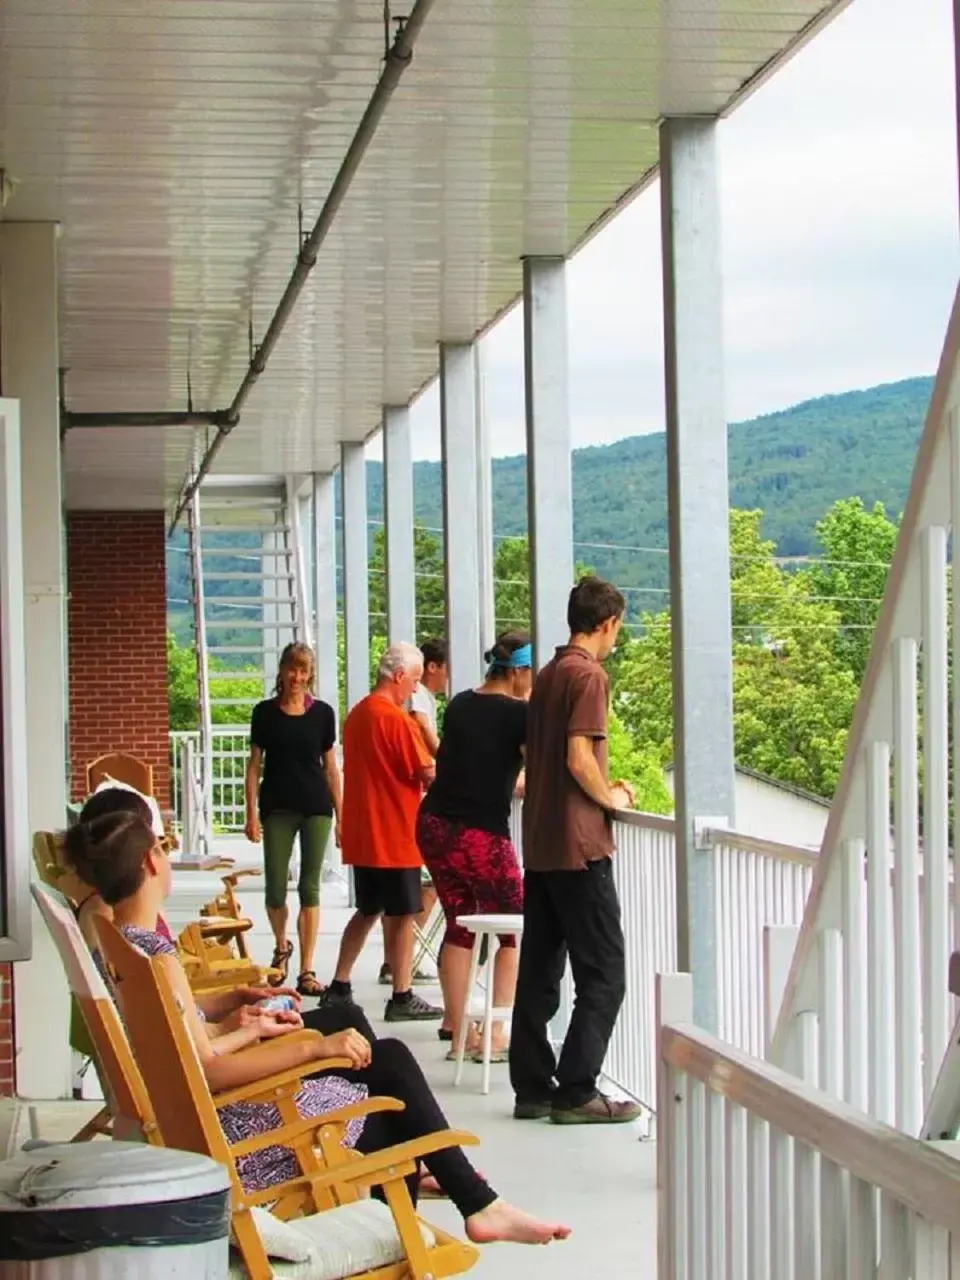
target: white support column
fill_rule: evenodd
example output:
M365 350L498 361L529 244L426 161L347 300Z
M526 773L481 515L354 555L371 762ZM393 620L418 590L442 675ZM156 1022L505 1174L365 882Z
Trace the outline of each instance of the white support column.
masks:
M369 693L369 615L366 475L364 443L343 443L341 469L343 533L343 580L346 665L346 706L348 710Z
M417 638L415 569L413 472L409 409L404 407L384 407L383 432L383 483L384 505L387 630L390 643L405 641L415 643Z
M713 854L694 837L698 823L732 825L735 819L732 718L731 613L729 581L729 522L723 356L722 300L715 120L702 118L674 118L663 122L660 140L667 421L667 454L677 836L678 967L693 974L697 1025L715 1032L717 1028L716 932Z
M327 473L313 475L313 523L314 537L313 566L315 618L314 633L316 640L318 696L338 713L339 698L336 550L335 497L335 474Z
M492 486L492 465L489 428L486 409L486 387L480 342L474 344L476 392L478 544L478 549L481 637L481 648L484 652L493 645L496 635L495 593L494 576L495 545L493 535Z
M531 611L536 664L539 668L567 638L566 609L574 574L570 422L569 409L566 264L561 258L528 258L523 263L528 526L531 588Z
M478 542L476 406L473 350L471 344L442 344L440 352L440 385L441 431L444 518L444 551L447 634L451 694L478 684L482 673L482 649L478 584L479 570Z
M0 310L3 393L20 402L26 661L24 680L29 711L26 741L29 830L61 830L66 820L67 787L65 578L59 418L57 296L57 227L52 224L0 224ZM37 1098L69 1097L71 1082L71 1057L67 1040L69 1001L62 967L43 923L34 915L32 960L15 964L14 981L18 1089L22 1096ZM30 863L29 847L7 852Z

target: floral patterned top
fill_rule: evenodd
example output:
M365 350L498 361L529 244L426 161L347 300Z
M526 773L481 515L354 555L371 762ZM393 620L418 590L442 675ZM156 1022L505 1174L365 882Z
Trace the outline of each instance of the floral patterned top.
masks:
M305 1080L295 1100L300 1115L305 1118L318 1117L366 1098L367 1088L331 1074ZM237 1159L237 1172L245 1191L258 1191L300 1175L299 1163L288 1147L272 1146ZM280 1127L284 1124L278 1109L273 1104L240 1102L221 1108L218 1113L224 1133L229 1143L233 1144ZM121 932L128 941L148 955L176 954L174 945L160 933L131 926L121 926ZM349 1121L346 1128L345 1146L354 1147L363 1129L363 1119Z

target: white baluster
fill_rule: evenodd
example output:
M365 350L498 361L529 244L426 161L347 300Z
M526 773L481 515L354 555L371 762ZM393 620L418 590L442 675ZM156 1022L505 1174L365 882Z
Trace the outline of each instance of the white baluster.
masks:
M794 1266L795 1258L794 1241L796 1224L794 1202L794 1144L792 1138L780 1131L771 1128L770 1135L770 1206L772 1221L772 1265L770 1275L780 1280L794 1280Z
M948 798L947 775L947 644L946 530L938 525L924 530L921 535L922 580L924 779L924 970L923 974L924 1096L929 1100L947 1041L949 1026L949 1005L947 978L949 952L948 931Z
M748 1209L747 1112L741 1107L728 1102L725 1107L726 1203L725 1233L727 1246L725 1280L745 1280L747 1273L747 1235Z
M698 1079L688 1078L687 1163L687 1204L688 1274L690 1280L711 1280L708 1266L707 1235L706 1140L706 1086Z
M896 1123L904 1132L918 1133L922 1118L922 1096L920 1043L921 972L919 862L919 772L917 690L917 643L907 636L896 641L893 646L894 746L894 905L895 931L894 966L896 1031L895 1044Z
M722 1096L708 1087L706 1094L706 1153L705 1166L707 1175L706 1198L706 1247L708 1268L706 1274L712 1278L724 1277L726 1266L726 1211L727 1175L725 1133L725 1102Z
M842 1098L844 1087L842 938L837 929L826 929L820 932L820 987L822 1008L819 1041L820 1087L833 1097ZM846 1250L846 1224L844 1179L841 1170L830 1161L821 1160L820 1177L821 1217L821 1273L825 1280L832 1276L842 1276Z
M851 1176L850 1183L850 1198L848 1264L848 1280L876 1280L876 1243L875 1198L873 1186Z
M753 1114L747 1114L747 1206L748 1280L769 1280L771 1273L770 1239L771 1233L770 1172L770 1133L768 1124Z
M795 1280L819 1280L821 1217L819 1195L819 1162L817 1154L806 1145L794 1143L794 1182L796 1227L795 1232ZM817 1088L819 1081L818 1043L818 1017L811 1011L798 1015L799 1063L801 1076L809 1084Z
M888 1123L893 1121L891 1070L894 1053L892 1018L893 990L891 979L893 944L890 880L889 824L890 806L889 781L890 758L888 743L875 741L867 747L865 754L867 785L868 1003L871 1044L870 1061L870 1113Z
M867 1003L863 977L866 967L866 950L864 932L864 842L858 838L842 842L843 989L845 1068L844 1090L845 1100L863 1110L867 1110Z

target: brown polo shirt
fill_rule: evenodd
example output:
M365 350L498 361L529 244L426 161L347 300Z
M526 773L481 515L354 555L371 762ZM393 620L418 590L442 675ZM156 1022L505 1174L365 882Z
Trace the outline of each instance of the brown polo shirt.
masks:
M592 739L595 756L605 778L607 771L607 729L609 680L600 662L578 646L569 645L558 648L553 659L537 675L528 709L523 824L523 858L526 869L535 871L582 870L587 862L611 855L613 848L611 824L604 810L583 791L567 767L567 744L569 736L583 736Z

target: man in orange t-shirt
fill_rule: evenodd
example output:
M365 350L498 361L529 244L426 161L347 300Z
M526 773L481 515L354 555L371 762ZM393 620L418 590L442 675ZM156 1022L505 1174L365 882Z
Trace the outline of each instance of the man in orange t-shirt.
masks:
M434 776L434 762L413 719L404 708L419 682L423 669L421 652L411 644L390 645L381 658L377 683L372 693L355 705L346 718L342 734L344 788L341 821L341 846L343 863L353 868L356 910L343 934L334 981L325 993L324 1004L352 1000L351 978L353 967L375 922L383 916L386 958L393 974L393 993L385 1009L385 1021L421 1021L441 1018L442 1012L412 993L413 923L421 908L421 857L415 838L415 825L422 793Z

